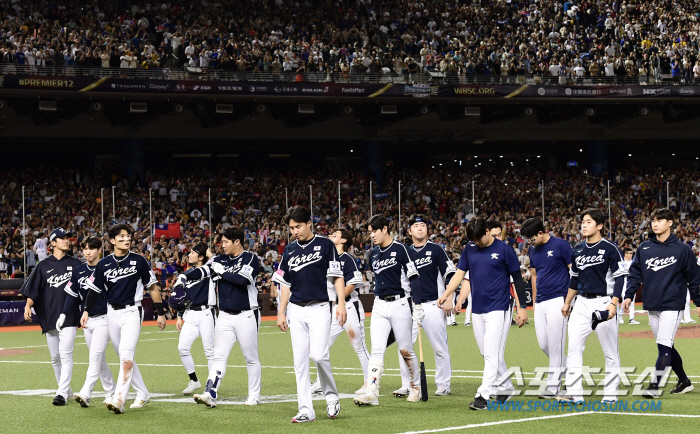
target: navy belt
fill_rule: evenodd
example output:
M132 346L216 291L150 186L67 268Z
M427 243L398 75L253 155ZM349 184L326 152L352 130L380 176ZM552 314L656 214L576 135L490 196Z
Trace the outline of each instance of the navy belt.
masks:
M211 308L211 306L205 305L199 305L195 306L190 306L189 305L188 310L195 311L200 311L207 310Z
M120 310L124 309L128 307L135 306L136 303L134 303L123 305L115 305L110 303L110 305L113 309L114 310Z
M581 294L580 296L587 299L592 299L604 297L607 297L608 295L590 294Z
M238 315L244 312L252 311L252 309L248 309L244 310L221 310L221 311L231 315Z
M406 297L406 296L405 292L404 294L393 295L385 296L376 296L380 299L384 301L395 301L400 299Z
M311 306L312 305L319 304L327 302L328 301L320 300L310 300L312 301L297 302L293 302L291 303L301 307Z

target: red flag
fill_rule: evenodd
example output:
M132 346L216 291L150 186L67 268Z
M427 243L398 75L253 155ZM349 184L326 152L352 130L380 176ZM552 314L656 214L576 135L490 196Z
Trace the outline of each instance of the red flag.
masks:
M180 225L179 223L171 223L169 224L157 224L155 227L155 237L159 238L164 235L167 238L173 238L177 239L181 238Z

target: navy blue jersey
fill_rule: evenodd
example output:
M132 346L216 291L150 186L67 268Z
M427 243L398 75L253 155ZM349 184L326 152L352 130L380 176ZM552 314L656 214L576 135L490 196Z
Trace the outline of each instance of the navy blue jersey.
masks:
M577 290L578 294L588 294L604 296L609 295L621 298L622 287L627 271L619 265L624 260L618 247L604 238L592 245L584 241L576 246L573 250L570 274L577 287L570 288Z
M223 255L216 256L213 261L222 264L225 268L225 272L220 276L214 278L218 282L219 302L219 308L224 311L257 309L258 305L257 297L258 293L255 283L260 270L259 258L251 252L244 251L237 256Z
M70 280L73 272L81 263L78 259L68 256L64 256L60 260L51 255L39 263L25 282L20 290L20 294L33 300L33 306L43 333L55 330L55 324L62 312L67 294L64 289L66 285ZM80 318L80 313L77 306L66 317L63 327L78 327Z
M84 310L87 297L87 291L89 291L87 281L92 275L96 267L91 267L86 263L81 263L73 272L70 282L67 283L65 287L65 292L70 296L80 301L79 305L79 309L81 312ZM98 296L93 308L89 313L89 317L94 317L107 314L106 292L102 292Z
M414 276L419 277L419 273L414 260L414 252L398 241L393 241L389 246L382 248L376 245L372 250L370 258L373 271L375 275L375 286L374 291L377 296L384 297L394 295L411 294L411 288L409 279Z
M358 285L363 283L362 275L358 269L354 258L346 252L344 252L339 256L339 260L343 274L345 283L345 286L356 285L353 291L350 295L348 301L354 301L358 299ZM333 286L333 291L335 290Z
M698 292L700 285L700 265L691 248L680 240L672 233L663 243L657 240L655 236L650 236L650 240L643 242L637 250L630 266L627 281L625 298L632 298L642 284L643 306L644 310L661 311L684 311L687 291L690 290L691 297L697 306L700 301Z
M470 271L469 276L473 304L472 313L482 314L494 311L505 311L509 309L511 294L511 274L520 270L520 265L517 256L512 248L500 240L495 239L489 247L481 248L471 241L466 245L461 255L457 268L465 272Z
M424 245L417 248L414 244L410 248L413 252L416 267L420 274L421 298L422 303L437 300L444 292L447 284L456 270L454 265L443 248L439 245L429 241Z
M568 242L560 238L550 236L548 242L542 245L529 248L530 267L536 269L536 303L543 302L554 298L567 296L570 281L569 266L571 263L572 253L572 249Z
M185 290L192 303L192 306L202 306L200 305L212 306L216 306L216 293L215 289L216 285L212 278L211 270L207 267L201 267L199 268L193 268L188 270L184 273L188 280L185 284Z
M106 300L109 305L132 305L139 302L143 299L144 291L158 282L147 260L139 254L130 252L122 257L118 257L113 254L101 259L98 263L91 277L85 281L89 288L98 293L106 290Z
M312 239L303 244L295 241L285 248L279 267L275 273L272 280L291 289L290 303L300 303L314 301L335 301L337 297L333 282L336 277L344 278L335 245L327 238L315 235Z

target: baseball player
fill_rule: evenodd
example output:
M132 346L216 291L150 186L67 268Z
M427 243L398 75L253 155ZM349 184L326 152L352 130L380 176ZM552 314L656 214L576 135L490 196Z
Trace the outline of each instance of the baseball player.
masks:
M58 387L53 404L59 406L66 405L67 401L73 398L73 393L70 387L73 367L73 352L74 342L80 318L80 313L77 306L65 315L60 331L55 328L63 308L67 294L63 289L70 280L74 270L80 265L80 261L68 255L70 251L70 232L66 232L63 228L56 228L51 233L49 239L54 253L38 264L20 290L20 294L26 297L24 317L27 322L32 322L32 307L36 314L43 333L45 334Z
M92 391L99 378L106 395L104 403L112 399L115 388L114 380L106 359L105 351L109 341L109 331L107 323L107 306L105 294L101 292L83 328L85 340L89 350L89 365L85 382L79 393L75 394L75 400L84 408L89 407ZM100 237L92 236L83 240L81 244L82 252L87 262L79 265L73 271L71 279L65 286L66 298L62 313L57 322L56 327L59 331L65 323L65 319L75 310L77 305L83 310L88 290L86 281L92 274L100 259L102 244Z
M383 362L390 332L393 332L401 357L406 361L410 375L410 390L407 401L416 402L421 399L420 376L418 363L412 344L413 319L420 325L423 321L424 315L422 304L419 274L414 261L414 252L401 243L392 239L388 232L388 219L382 215L375 215L365 224L375 245L372 250L370 259L375 276L375 298L373 306L370 326L372 347L369 361L366 393L355 397L354 402L358 405L378 405L378 396L380 381L383 369ZM414 306L406 295L412 295Z
M340 334L345 330L358 357L363 371L364 378L366 379L369 356L365 342L365 329L364 325L365 313L364 308L358 296L359 292L356 286L364 282L354 260L346 250L352 245L352 233L347 229L334 228L330 232L329 239L335 244L345 281L345 301L348 312L346 323L341 326L335 317L336 304L332 317L332 322L329 340L329 347L333 344ZM312 388L314 394L323 393L318 377ZM365 394L367 382L354 394Z
M681 320L681 324L693 324L697 322L698 321L693 320L691 316L690 303L691 299L689 291L686 295L686 299L685 306L683 314L683 319Z
M465 312L465 320L464 325L467 326L471 326L472 307L473 301L472 303L472 298L471 291L466 298L466 300L467 304Z
M476 218L469 221L466 228L466 235L470 242L465 246L458 263L456 272L442 296L438 300L438 306L447 311L454 310L457 314L465 298L472 292L473 308L473 328L476 340L485 362L481 387L478 388L474 401L468 406L473 410L483 410L487 408L487 400L493 396L497 402L504 402L511 399L514 387L509 378L503 381L507 368L504 358L505 346L513 315L513 303L511 295L511 279L514 283L518 301L523 299L523 304L517 307L516 322L521 328L527 320L525 288L524 282L520 275L520 264L512 248L492 235L487 226L487 222L482 218ZM461 283L460 298L453 309L451 298L452 294ZM467 286L462 283L468 271L470 275Z
M628 312L623 309L619 309L618 314L619 324L624 324L624 313L629 313L629 324L636 325L641 324L634 319L635 313L635 307L636 293L634 296ZM629 247L625 247L622 251L624 260L621 264L621 267L628 271L633 259L634 254L634 250Z
M435 396L442 396L450 394L451 372L451 362L447 339L445 311L437 306L437 300L443 293L456 269L454 265L443 248L427 239L427 226L425 217L421 215L415 215L410 217L408 221L409 227L408 233L412 238L413 244L410 248L413 252L416 267L420 274L421 300L425 315L423 322L423 328L434 350L436 370L435 379L436 387ZM410 373L406 363L399 352L399 362L402 381L401 389L394 391L394 397L407 396L410 392ZM416 342L418 331L418 325L414 320L412 334L412 343Z
M255 284L260 268L259 259L255 254L244 250L245 235L243 229L236 227L229 227L223 231L221 244L224 254L216 257L208 264L185 275L189 281L198 280L215 274L214 279L218 280L219 303L219 316L216 322L214 341L213 358L210 365L206 387L204 393L193 395L195 402L211 408L217 406L218 390L226 373L227 361L234 344L238 341L247 365L249 395L244 405L255 406L260 402L261 376L261 367L258 350L258 333L260 320L257 301L258 292Z
M165 312L156 278L147 260L141 255L130 252L133 229L128 224L118 224L111 227L108 232L109 240L115 252L99 261L92 275L86 282L89 289L81 322L86 323L101 292L106 291L107 317L110 339L120 357L120 368L114 398L106 403L107 408L117 414L123 414L128 391L134 379L141 390L137 390L136 400L129 407L133 409L142 408L149 401L150 395L143 384L134 357L136 347L140 334L143 317L143 310L141 303L145 289L150 292L157 318L157 323L162 331L166 325Z
M565 240L551 236L545 232L543 222L537 218L531 218L524 222L521 229L522 236L529 240L532 246L529 250L530 264L536 335L541 349L550 360L545 390L539 395L540 399L554 399L560 392L561 377L566 367L565 345L566 339L567 318L561 315L561 309L567 296L570 278L569 271L571 264L572 248Z
M672 368L679 380L670 394L680 394L689 392L694 388L684 371L681 357L674 346L674 338L679 326L687 292L689 290L700 315L700 267L691 248L676 237L671 231L675 218L673 212L664 208L654 210L650 217L653 234L644 242L638 248L629 270L623 308L628 311L637 290L642 284L643 308L648 311L652 331L656 340L658 355L656 363L656 376L642 395L646 398L655 399L661 395L658 384L668 368Z
M296 378L298 401L298 414L291 419L292 423L307 423L316 419L312 398L309 368L309 358L315 362L327 405L327 415L331 418L337 418L340 412L340 404L336 386L332 373L330 361L329 342L332 320L333 301L337 300L336 311L336 318L340 326L344 325L347 319L345 303L345 282L335 246L331 240L313 234L310 210L300 206L290 208L284 219L296 241L285 247L279 267L272 280L279 283L281 291L277 325L285 333L290 327ZM287 322L287 313L290 319L289 328Z
M566 379L566 392L555 398L563 402L583 402L583 353L586 341L591 332L595 331L605 357L604 401L616 402L620 378L619 379L618 323L615 319L627 271L619 266L623 258L617 246L602 237L601 232L606 218L600 209L588 209L581 213L581 233L586 239L573 249L570 273L571 279L567 296L561 311L564 317L569 317L568 334L568 349ZM598 311L607 311L607 320L592 330L592 315ZM577 296L576 305L571 309L571 301Z
M187 396L202 387L198 379L195 370L195 364L191 354L191 348L197 337L201 336L205 355L207 359L209 371L211 371L214 354L214 333L216 318L216 299L215 284L208 273L209 269L200 270L194 267L201 267L211 256L206 243L201 242L196 244L188 254L188 262L192 267L186 272L179 275L174 287L183 286L191 303L184 311L178 311L176 326L180 333L178 349L183 364L189 377L189 383L182 393ZM195 279L188 276L193 273L197 273Z

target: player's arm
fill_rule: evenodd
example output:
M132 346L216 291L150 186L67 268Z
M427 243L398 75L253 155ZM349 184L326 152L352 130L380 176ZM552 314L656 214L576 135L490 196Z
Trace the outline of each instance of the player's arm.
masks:
M688 288L690 296L697 308L698 315L700 315L700 258L696 258L694 254L690 248L687 248L687 257L685 263L686 275L687 273Z
M77 282L76 277L77 276L73 275L70 281L65 285L64 290L67 295L63 307L56 324L56 329L60 332L66 317L68 313L76 309L76 305L80 297L78 293L73 290L77 287Z
M354 292L356 284L362 284L363 282L362 276L357 267L354 261L350 260L346 260L344 270L344 283L345 281L344 298L348 297Z
M629 308L632 302L632 300L636 292L639 288L642 282L642 270L639 258L641 257L640 252L642 247L638 248L636 253L629 268L629 273L626 280L626 285L624 295L623 309L625 313L629 313Z
M461 312L461 307L467 299L471 292L470 280L463 278L461 287L460 294L456 303L452 311L457 315ZM452 277L455 278L457 277Z
M533 306L535 306L536 296L536 282L537 280L536 269L533 267L530 268L531 275L532 295Z
M579 270L572 253L572 259L571 264L569 269L570 279L569 287L567 295L563 306L561 310L564 317L569 317L571 309L571 304L575 296L577 295Z
M467 251L468 245L466 245L462 253L455 272L446 288L446 289L442 296L438 299L437 303L438 307L442 308L447 312L452 310L451 301L452 300L451 296L459 287L463 280L469 268Z
M166 326L165 310L164 309L161 295L161 291L157 283L153 283L152 285L148 287L153 303L154 308L157 313L157 324L162 331Z
M333 278L334 285L336 292L337 299L336 310L336 318L341 326L344 325L347 318L347 314L345 306L345 289L346 285L342 270L341 264L337 254L337 250L330 242L325 255L328 267L326 276Z
M26 297L26 302L24 312L24 317L25 321L30 322L32 321L32 316L31 309L40 296L40 282L43 280L40 275L42 266L41 262L33 271L18 293Z
M278 308L278 317L277 324L281 331L287 332L287 327L286 312L289 301L290 295L290 287L283 284L280 287L280 302Z
M626 280L628 273L627 269L621 266L622 262L624 259L620 251L615 247L615 252L610 254L610 270L614 279L613 293L610 304L608 305L606 309L609 313L608 320L615 318L618 306L622 298L622 293L624 289Z

